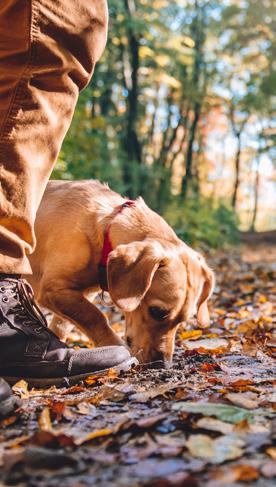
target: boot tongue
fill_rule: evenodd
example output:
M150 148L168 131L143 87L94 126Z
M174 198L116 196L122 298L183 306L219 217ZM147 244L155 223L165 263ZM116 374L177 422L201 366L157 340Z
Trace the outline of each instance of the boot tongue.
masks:
M32 288L27 282L23 280L19 280L18 291L19 302L20 301L22 300L23 305L26 311L30 316L32 318L37 321L39 321L41 325L47 328L48 328L47 322L46 319L35 302Z

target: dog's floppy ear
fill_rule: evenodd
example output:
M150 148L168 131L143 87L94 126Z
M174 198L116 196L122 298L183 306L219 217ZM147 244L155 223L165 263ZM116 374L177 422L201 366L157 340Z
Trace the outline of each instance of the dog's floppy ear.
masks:
M142 242L137 241L129 244L118 245L109 255L107 271L108 283L108 288L112 299L119 308L126 312L134 311L139 305L150 286L155 272L164 256L161 249L161 246L156 243Z
M196 312L198 323L200 327L207 327L210 323L209 312L207 302L213 291L215 280L213 271L208 267L203 257L195 251L190 251L183 254L183 259L186 265L187 275L187 285L186 308L186 320Z

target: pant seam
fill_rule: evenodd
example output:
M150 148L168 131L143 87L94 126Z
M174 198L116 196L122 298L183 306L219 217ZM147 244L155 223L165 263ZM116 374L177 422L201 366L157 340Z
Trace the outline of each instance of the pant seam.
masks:
M37 19L38 21L39 7L37 0L31 0L30 3L31 8L30 11L29 44L29 49L28 58L24 69L20 77L14 90L8 111L2 126L2 130L0 136L0 142L2 141L9 140L9 135L10 130L14 124L16 111L20 105L20 101L25 92L24 85L25 82L28 78L31 72L31 68L36 58L35 40L37 39L39 31L38 26ZM4 146L0 147L0 154L4 154Z

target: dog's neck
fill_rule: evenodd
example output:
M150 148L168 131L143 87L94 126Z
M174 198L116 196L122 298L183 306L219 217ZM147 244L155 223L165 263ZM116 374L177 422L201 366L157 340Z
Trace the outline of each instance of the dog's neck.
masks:
M113 250L113 246L111 242L110 235L110 229L113 222L117 215L121 214L125 208L131 208L137 203L133 200L127 200L121 205L116 210L113 217L107 225L104 231L103 240L103 244L102 248L101 257L98 267L99 276L99 280L100 286L103 291L108 291L107 272L107 266L109 254Z
M172 244L179 244L179 240L175 233L162 217L153 211L145 204L143 200L138 198L138 200L126 200L114 209L111 215L107 215L104 222L101 247L101 256L99 260L99 281L100 285L103 290L108 290L107 279L107 265L109 253L121 244L128 244L134 241L142 241L149 238L165 242Z

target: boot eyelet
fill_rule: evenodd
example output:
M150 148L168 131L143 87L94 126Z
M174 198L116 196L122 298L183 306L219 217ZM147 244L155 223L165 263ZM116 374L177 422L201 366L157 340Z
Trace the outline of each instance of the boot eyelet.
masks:
M10 300L9 299L7 296L3 296L2 301L6 303Z
M4 286L0 286L0 292L3 293L6 291L6 290Z
M35 327L34 329L35 333L39 334L43 331L41 327Z

